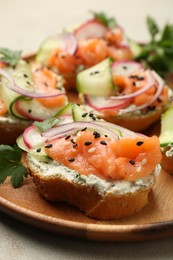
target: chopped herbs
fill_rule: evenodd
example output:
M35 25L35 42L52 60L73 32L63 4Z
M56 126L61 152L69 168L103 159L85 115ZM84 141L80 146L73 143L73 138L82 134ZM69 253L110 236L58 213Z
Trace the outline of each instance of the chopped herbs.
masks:
M28 173L26 167L21 163L22 153L22 152L19 147L15 145L16 146L12 147L7 145L0 145L0 183L3 183L9 175L11 178L11 182L14 188L20 187L23 181L24 177L27 177Z
M60 120L56 118L52 117L53 118L49 118L45 120L42 122L34 122L34 125L39 128L40 131L43 132L48 130L60 122Z
M144 142L143 141L139 141L135 144L138 146L141 146Z
M20 51L14 51L4 48L0 48L0 61L2 61L13 67L19 62L21 55L22 52Z

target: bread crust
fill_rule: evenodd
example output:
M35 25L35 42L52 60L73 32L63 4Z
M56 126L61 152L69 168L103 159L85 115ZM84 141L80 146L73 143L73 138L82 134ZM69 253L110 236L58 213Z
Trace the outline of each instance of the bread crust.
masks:
M26 127L27 127L32 123L28 121L13 120L8 118L5 120L1 120L0 118L0 144L4 144L13 145L16 143L16 139L22 134Z
M58 175L54 174L47 176L41 173L40 168L34 165L33 164L32 160L27 158L27 166L35 184L40 194L46 199L50 201L63 201L68 203L77 207L82 211L88 216L97 219L107 220L110 219L116 219L128 216L133 214L141 210L148 202L148 195L152 187L155 182L155 178L153 175L153 182L146 188L141 188L135 191L127 192L119 194L114 192L107 191L102 194L101 195L95 185L91 186L84 183L80 184L70 180L66 178L66 176L61 177L57 174Z
M159 120L161 116L165 109L162 107L160 107L156 109L145 114L136 115L134 114L130 114L118 116L107 116L103 114L100 116L101 115L97 115L101 117L101 118L107 121L121 126L129 129L130 130L137 132L140 132L145 130L150 126Z
M162 166L168 173L173 174L173 156L170 157L166 156L166 152L171 148L169 147L167 147L167 149L166 147L162 153L162 160L161 162Z

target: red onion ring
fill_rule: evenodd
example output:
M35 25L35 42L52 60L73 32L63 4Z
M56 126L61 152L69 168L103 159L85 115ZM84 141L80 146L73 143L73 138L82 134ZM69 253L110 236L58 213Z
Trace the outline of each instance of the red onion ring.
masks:
M48 140L64 136L75 132L81 130L85 128L95 129L102 132L107 134L115 139L118 139L118 135L114 132L112 130L105 128L107 127L102 126L96 122L88 121L90 122L79 121L78 122L74 122L60 125L51 129L50 129L47 131L42 133L42 136Z
M146 80L147 82L146 86L142 88L137 91L130 94L119 96L113 96L109 97L109 99L114 100L121 100L133 98L145 92L152 87L153 87L153 86L155 83L153 76L149 70L148 70L145 72L146 76Z
M122 109L121 112L132 112L134 111L143 109L149 106L155 102L156 100L160 95L162 91L164 86L164 82L160 77L160 76L155 73L157 72L152 71L151 72L157 81L158 83L157 90L153 97L149 102L144 104L140 106L130 108L126 109Z
M121 100L115 100L117 101L112 100L109 98L105 99L107 98L102 97L98 96L100 97L94 96L94 97L86 95L83 96L86 104L87 104L94 109L99 111L102 110L106 110L111 109L120 108L128 104L129 99L127 100L122 100L122 97Z
M7 87L15 92L24 96L26 96L34 98L46 98L60 96L65 94L65 92L59 92L59 91L52 93L40 93L33 90L34 91L31 91L24 89L17 85L15 83L13 79L9 74L8 72L2 69L0 69L0 75L1 75L6 78L9 82L9 86L8 84Z

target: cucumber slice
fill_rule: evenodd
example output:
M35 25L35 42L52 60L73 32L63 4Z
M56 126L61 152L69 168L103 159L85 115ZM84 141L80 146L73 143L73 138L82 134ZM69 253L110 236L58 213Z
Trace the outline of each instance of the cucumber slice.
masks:
M122 134L120 130L116 128L116 126L114 124L106 122L106 121L98 119L94 114L92 111L88 112L87 111L84 106L79 106L76 104L72 104L72 112L73 120L76 121L94 121L98 124L102 126L104 126L116 133L119 137L122 137Z
M11 76L14 80L15 84L25 89L29 89L32 88L33 82L31 67L32 66L25 61L24 60L20 60L16 66L15 68L9 67L6 68L7 71ZM8 83L9 85L8 80L2 77L0 92L0 94L8 110L10 110L10 106L13 101L17 98L21 95L7 88Z
M50 37L46 39L41 45L39 49L35 59L36 61L36 62L40 63L45 64L49 58L52 51L57 48L59 47L58 42L56 37Z
M54 116L57 117L65 115L71 115L72 114L72 110L71 103L68 103L68 104L58 111L58 113Z
M161 132L159 137L160 143L161 147L162 145L163 147L168 145L169 144L173 145L173 107L169 109L162 115L161 120Z
M60 108L49 109L45 107L39 102L35 99L28 99L20 98L22 99L18 99L15 104L15 108L18 112L21 115L25 118L26 118L32 121L42 121L48 118L55 116L60 109Z
M94 115L95 114L91 113L88 111L82 106L77 105L77 104L74 103L71 105L72 109L72 116L74 121L94 121L96 120L96 116L95 116ZM94 119L93 120L93 116L94 116Z
M48 157L44 150L44 146L39 146L38 148L30 149L26 146L23 140L23 139L22 135L18 137L16 141L16 142L20 149L24 150L22 151L26 151L26 152L31 154L34 155L38 156L43 159L43 158L46 159ZM39 150L37 149L40 148Z
M94 66L79 73L78 72L77 79L77 88L80 94L81 93L96 96L106 96L104 97L111 95L114 87L113 82L111 68L111 60L108 58Z

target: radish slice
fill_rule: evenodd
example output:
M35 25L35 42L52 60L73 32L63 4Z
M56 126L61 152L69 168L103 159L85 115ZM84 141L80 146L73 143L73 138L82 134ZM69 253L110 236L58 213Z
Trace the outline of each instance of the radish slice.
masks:
M112 71L113 75L121 75L123 76L131 74L138 70L142 68L142 65L140 63L133 61L117 61L112 64Z
M105 34L109 29L104 25L102 23L95 19L92 19L83 24L77 29L74 32L74 36L76 37L77 41L80 41L81 39L98 38L103 37Z
M26 96L34 98L45 98L58 96L66 94L65 93L64 91L60 92L59 90L53 92L47 93L43 93L35 91L33 87L31 90L30 90L19 87L21 86L16 85L13 79L9 74L8 72L2 69L0 69L0 75L1 75L6 78L9 82L9 85L8 83L7 87L15 92L24 96Z
M46 139L46 138L42 136L40 131L39 130L36 126L33 125L29 127L25 129L25 130L23 134L23 140L26 146L30 149L36 148L43 145L45 143Z
M77 48L77 43L76 39L73 34L69 33L66 33L62 34L58 36L57 37L57 41L59 42L60 46L61 49L68 53L72 55L74 54Z
M17 100L14 106L15 106L15 108L19 114L32 121L42 121L57 114L57 112L61 109L59 108L53 109L49 109L41 105L38 101L34 99L27 101L23 99L18 99L20 100Z
M121 98L121 100L115 100L108 98L97 96L92 96L84 95L84 99L86 104L87 104L94 109L99 111L101 110L114 109L121 108L127 105L129 101Z

